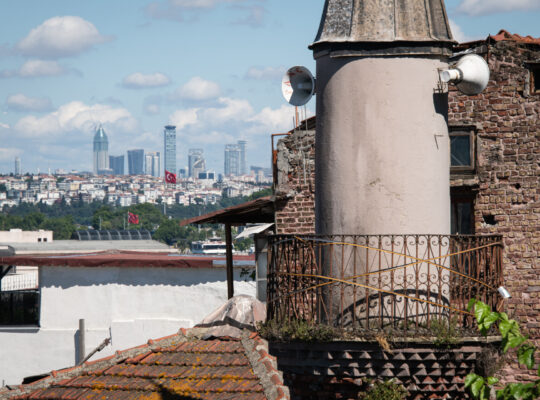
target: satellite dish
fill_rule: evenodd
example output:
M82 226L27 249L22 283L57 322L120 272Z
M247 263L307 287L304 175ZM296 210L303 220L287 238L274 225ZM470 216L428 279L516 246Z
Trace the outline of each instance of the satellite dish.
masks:
M461 58L454 67L440 72L441 81L446 83L451 82L455 83L459 91L467 95L475 95L481 93L487 86L490 77L490 73L488 65L484 59L480 56L475 54L470 54Z
M295 106L301 106L306 104L312 97L315 93L315 79L309 70L302 66L296 66L289 69L282 78L282 93L286 101Z

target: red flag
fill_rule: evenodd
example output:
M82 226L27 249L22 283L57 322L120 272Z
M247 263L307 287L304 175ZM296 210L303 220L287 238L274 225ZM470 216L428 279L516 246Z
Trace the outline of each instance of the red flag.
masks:
M176 174L170 172L166 170L165 171L165 182L168 183L176 184Z
M130 212L128 212L128 223L133 224L139 224L139 216Z

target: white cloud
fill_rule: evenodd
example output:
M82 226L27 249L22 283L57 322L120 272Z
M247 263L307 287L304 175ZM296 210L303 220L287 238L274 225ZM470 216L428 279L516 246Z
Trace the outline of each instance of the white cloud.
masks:
M110 39L100 34L96 27L90 22L78 16L57 16L47 20L37 27L31 30L29 34L17 44L16 49L22 54L26 56L48 58L56 58L76 55Z
M267 107L263 108L259 113L250 118L250 122L254 123L254 126L250 129L256 132L264 131L267 133L277 133L292 129L292 122L294 114L294 108L288 105L282 105L279 109L274 109Z
M245 74L245 78L249 79L262 80L274 80L281 79L287 69L283 66L277 67L267 67L251 66Z
M265 17L268 12L263 6L259 5L253 5L249 6L240 6L234 7L239 10L245 12L245 15L232 23L242 25L246 25L251 27L256 28L263 26L264 24Z
M187 109L179 110L175 111L169 118L169 123L176 126L178 130L181 130L188 126L197 124L199 121L198 112L199 110L195 108Z
M21 119L15 124L14 129L18 132L20 136L36 138L49 138L53 136L60 136L68 134L77 135L83 133L93 132L97 123L101 123L106 127L125 132L135 131L137 123L133 116L124 108L115 108L109 105L101 104L97 104L90 106L78 101L74 101L61 106L57 110L42 117L28 116Z
M170 79L165 75L161 73L145 74L138 72L129 75L123 79L122 84L124 87L134 89L152 88L165 86L170 84Z
M537 0L462 0L457 9L458 12L474 16L516 11L524 11L536 9L540 9L540 2Z
M0 159L5 160L10 160L10 164L11 163L14 157L19 156L24 152L20 149L18 148L10 148L0 147Z
M463 43L468 42L474 40L473 38L465 34L460 26L451 19L450 18L449 22L452 33L454 39L460 43Z
M10 126L7 124L0 122L0 129L10 129Z
M30 78L50 76L59 76L67 73L69 70L55 61L35 60L28 60L17 70L6 70L0 71L0 77L8 78L11 77Z
M174 93L173 97L182 99L186 100L199 101L214 99L220 96L221 92L221 88L217 83L210 81L204 79L200 77L194 77L185 84Z
M145 113L149 115L156 115L160 113L161 111L160 106L156 104L146 104L144 108Z
M6 101L7 108L13 111L23 111L21 112L30 111L47 111L52 109L52 101L48 98L44 98L28 97L23 94L16 94L8 97Z

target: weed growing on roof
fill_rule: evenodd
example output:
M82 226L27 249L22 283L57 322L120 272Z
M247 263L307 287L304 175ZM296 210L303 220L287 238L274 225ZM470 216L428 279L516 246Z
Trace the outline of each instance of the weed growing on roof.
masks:
M459 343L459 342L462 337L462 333L459 327L457 318L447 319L440 318L442 319L432 319L430 329L434 337L435 337L434 344L439 347L445 347L449 348Z
M384 381L368 381L369 388L366 392L362 392L358 394L358 399L369 400L403 400L407 398L408 393L406 389L400 384L396 383L392 380L386 380Z
M283 322L279 322L276 320L270 320L258 325L258 331L261 336L267 340L271 341L288 342L294 341L315 342L323 342L330 341L340 336L337 330L326 325L320 324L313 325L304 320L291 319L293 320Z

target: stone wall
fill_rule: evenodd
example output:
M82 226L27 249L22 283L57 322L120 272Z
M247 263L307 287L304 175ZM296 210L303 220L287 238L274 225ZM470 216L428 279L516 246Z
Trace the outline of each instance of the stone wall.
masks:
M315 130L308 124L307 130L301 127L279 141L277 147L278 151L277 162L277 174L275 184L275 194L277 198L284 198L284 202L278 206L275 216L277 234L290 234L295 233L306 234L315 232L314 209L315 175Z
M367 389L367 379L387 380L391 379L403 385L409 392L408 399L466 399L470 397L464 392L464 379L467 374L474 371L481 373L487 359L493 364L491 343L471 340L451 347L437 347L428 342L412 341L392 343L392 349L385 350L376 342L287 343L269 343L269 353L277 358L277 367L283 374L284 382L290 389L291 399L357 399L359 393Z
M500 41L477 47L476 52L487 58L491 73L491 79L485 92L476 96L464 96L451 87L449 95L449 125L472 125L476 127L477 160L475 173L470 176L453 176L451 183L453 189L470 190L476 195L474 203L474 218L475 234L501 234L504 238L504 263L505 285L513 296L508 302L510 313L514 314L532 337L540 339L540 162L540 95L530 93L530 71L525 61L540 61L540 46L508 41Z

